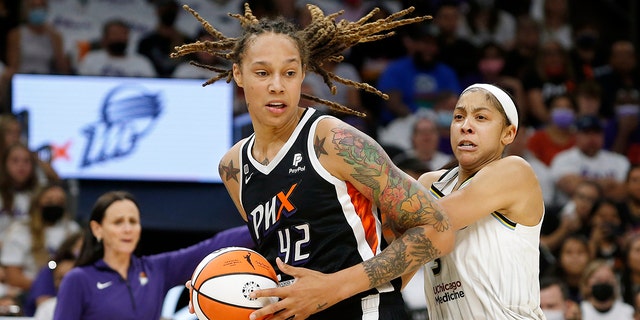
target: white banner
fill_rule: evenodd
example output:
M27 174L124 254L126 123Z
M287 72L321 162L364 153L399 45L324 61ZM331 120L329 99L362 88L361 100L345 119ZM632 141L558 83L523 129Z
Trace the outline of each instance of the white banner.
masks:
M202 88L203 80L179 79L97 77L33 75L15 75L12 85L13 113L28 115L28 147L45 157L50 156L54 169L64 178L124 180L143 180L197 182L221 182L217 169L220 159L232 144L233 85L222 81Z

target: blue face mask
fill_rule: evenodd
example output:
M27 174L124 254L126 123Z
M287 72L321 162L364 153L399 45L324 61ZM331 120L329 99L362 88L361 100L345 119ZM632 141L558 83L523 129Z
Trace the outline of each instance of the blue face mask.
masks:
M569 109L560 108L554 109L551 113L551 118L552 122L560 128L565 129L570 127L574 123L575 117L574 112Z
M453 117L453 112L451 111L438 111L436 114L436 123L438 127L449 127L451 124Z
M47 10L44 8L37 8L29 11L28 17L28 21L30 24L37 25L39 26L44 24L46 22L47 18Z

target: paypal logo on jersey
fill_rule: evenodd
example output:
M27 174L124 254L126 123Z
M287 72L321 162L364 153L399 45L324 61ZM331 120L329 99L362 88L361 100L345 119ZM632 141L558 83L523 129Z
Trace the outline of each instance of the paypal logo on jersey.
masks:
M83 168L110 160L127 156L131 154L142 137L149 133L152 129L162 111L162 104L158 93L152 93L142 86L133 84L126 84L115 87L108 92L103 102L99 121L84 128L83 133L87 138L87 142L80 165Z
M296 153L293 158L293 162L292 164L293 168L289 168L289 174L294 174L296 173L305 171L306 167L307 166L299 166L300 162L304 159L303 158L301 153Z

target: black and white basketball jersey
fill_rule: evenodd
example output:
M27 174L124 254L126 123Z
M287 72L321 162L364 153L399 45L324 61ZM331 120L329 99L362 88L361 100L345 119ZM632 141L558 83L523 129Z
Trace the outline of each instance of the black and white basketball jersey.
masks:
M265 166L254 159L251 152L255 139L253 135L246 139L240 150L241 163L240 202L247 216L249 229L257 245L257 250L275 266L276 256L289 265L304 267L326 273L331 273L357 264L372 257L383 249L382 229L376 206L350 184L333 176L322 167L314 151L315 130L318 123L325 116L308 107L291 136L271 162ZM378 292L394 291L393 285L389 284L356 297ZM292 279L287 275L279 273L281 284ZM323 144L326 149L331 147L331 142Z
M456 243L452 252L425 265L424 274L426 299L429 316L434 319L544 319L540 305L538 274L539 274L539 237L542 220L535 226L526 226L514 223L498 212L493 212L474 223L456 232ZM433 183L430 189L431 194L438 199L451 193L458 180L459 166L443 174L439 181ZM472 181L473 176L462 183L459 188L464 188Z

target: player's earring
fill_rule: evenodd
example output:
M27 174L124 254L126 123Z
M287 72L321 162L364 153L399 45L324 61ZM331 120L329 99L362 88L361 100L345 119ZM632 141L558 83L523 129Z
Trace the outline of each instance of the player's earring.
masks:
M101 243L102 240L101 237L96 237L98 243Z

